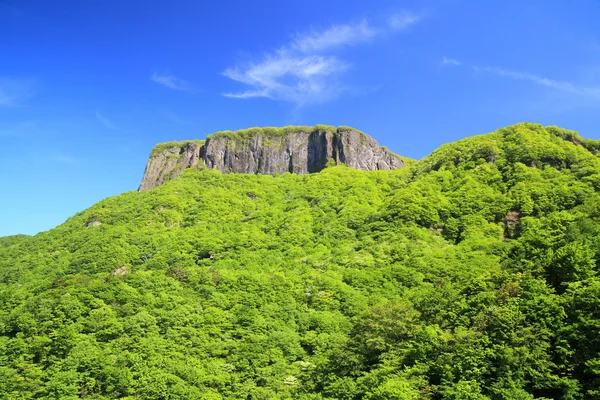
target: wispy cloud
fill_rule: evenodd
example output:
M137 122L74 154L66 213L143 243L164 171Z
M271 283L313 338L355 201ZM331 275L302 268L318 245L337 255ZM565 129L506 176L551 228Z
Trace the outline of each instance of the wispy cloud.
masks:
M392 15L388 20L388 24L391 29L396 30L404 30L410 26L415 24L420 21L421 17L415 14L408 11L402 11Z
M513 79L530 81L539 85L569 92L578 92L585 88L579 88L572 83L567 81L559 81L545 77L525 72L516 71L497 67L482 67L474 66L473 69L479 72L479 71Z
M600 99L600 86L591 86L579 85L569 81L557 80L535 74L495 67L481 67L473 66L474 70L492 74L517 80L529 81L538 85L554 89L559 91L571 93L588 97L592 97Z
M168 73L164 73L154 72L150 78L154 82L162 85L166 87L174 90L185 91L192 91L193 89L192 85L187 81L172 75Z
M461 62L455 59L444 57L443 58L440 65L445 66L460 66L461 64Z
M240 67L230 68L224 71L224 75L233 80L249 85L252 89L244 92L236 93L224 93L225 96L233 98L243 98L264 97L272 99L290 101L300 106L310 102L322 102L327 100L335 94L333 82L330 77L336 73L343 71L347 66L344 62L332 56L311 55L307 56L298 56L286 50L281 50L272 55L267 55L264 60Z
M33 84L31 80L27 80L4 77L0 77L0 106L18 106L25 100L29 98L33 95Z
M380 27L375 27L365 19L355 23L337 24L320 31L312 30L294 35L289 43L278 49L262 55L259 60L236 65L225 70L223 75L237 82L247 85L249 89L245 91L223 93L226 97L242 99L256 98L260 97L290 102L299 107L309 104L322 103L333 99L349 88L339 82L339 76L352 65L348 62L339 58L334 51L340 48L365 43L390 31L397 31L418 21L418 17L405 12L399 14Z
M333 48L350 45L354 45L365 42L377 35L377 31L369 25L366 20L363 20L356 24L344 24L334 25L328 29L320 32L312 31L309 33L297 34L291 44L292 48L304 53L308 53L319 52Z
M113 124L111 120L104 116L100 111L96 111L96 117L101 124L107 128L113 130L117 130L118 128Z
M544 76L528 72L509 69L493 66L481 66L465 64L457 60L444 57L440 65L449 66L464 66L469 68L478 73L485 73L515 80L526 81L561 92L584 96L588 98L600 99L600 86L593 86L577 84L573 82L565 80L558 80Z

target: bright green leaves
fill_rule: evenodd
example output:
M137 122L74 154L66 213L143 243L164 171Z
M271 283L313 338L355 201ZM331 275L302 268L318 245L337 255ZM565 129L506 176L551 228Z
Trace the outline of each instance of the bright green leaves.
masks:
M0 398L97 399L236 399L469 399L596 398L600 396L599 288L600 230L600 164L595 145L572 132L529 124L520 125L443 146L430 156L404 170L367 172L334 165L315 175L247 175L193 170L151 191L125 194L104 200L51 231L31 237L0 238Z

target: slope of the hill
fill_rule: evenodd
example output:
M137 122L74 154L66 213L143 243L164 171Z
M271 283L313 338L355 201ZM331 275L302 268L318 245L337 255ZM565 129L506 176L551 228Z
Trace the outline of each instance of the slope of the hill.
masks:
M151 191L127 193L102 201L49 232L5 241L0 246L0 399L423 399L600 399L600 159L596 156L597 142L582 139L573 132L531 124L520 124L443 146L410 168L391 171L359 171L338 165L315 174L249 175L193 170Z

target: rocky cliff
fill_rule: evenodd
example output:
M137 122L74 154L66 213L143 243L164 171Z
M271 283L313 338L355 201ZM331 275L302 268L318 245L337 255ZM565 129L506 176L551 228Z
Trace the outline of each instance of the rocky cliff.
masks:
M226 173L255 173L268 174L288 172L302 174L317 172L323 169L330 160L337 164L344 164L350 167L363 170L390 170L404 167L405 163L399 156L378 145L374 139L359 131L349 127L334 127L319 125L313 127L255 128L234 132L226 131L209 135L206 140L161 143L152 150L139 190L148 190L178 176L188 168L201 168L216 169Z

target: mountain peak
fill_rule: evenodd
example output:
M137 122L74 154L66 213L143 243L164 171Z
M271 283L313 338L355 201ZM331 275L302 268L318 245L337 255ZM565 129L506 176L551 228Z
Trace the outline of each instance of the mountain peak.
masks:
M382 147L372 138L359 130L345 126L336 127L325 125L310 126L295 126L252 128L236 131L222 131L208 135L205 140L191 140L180 142L169 142L159 144L152 150L139 190L149 190L180 175L188 168L209 169L216 169L226 173L272 174L289 172L299 174L318 172L325 168L328 163L332 161L336 164L344 164L352 168L363 170L389 170L405 167L405 162L401 157Z
M585 158L597 163L597 156L600 152L600 141L582 138L577 132L553 126L545 126L535 123L523 122L502 128L490 133L469 137L450 143L441 146L419 162L419 170L425 172L442 168L455 168L459 166L466 168L474 167L484 162L497 164L501 168L518 163L533 167L542 167L546 165L559 169L566 168L580 163Z

